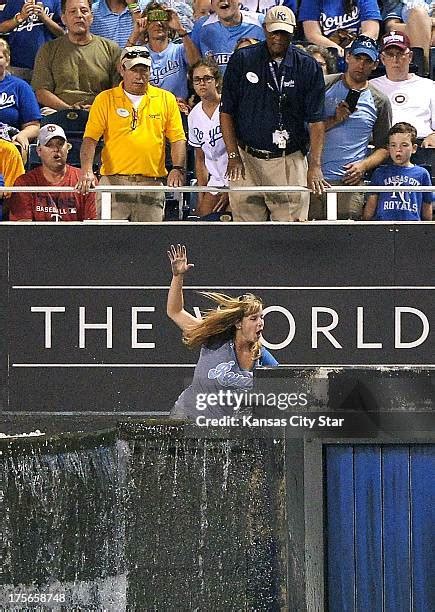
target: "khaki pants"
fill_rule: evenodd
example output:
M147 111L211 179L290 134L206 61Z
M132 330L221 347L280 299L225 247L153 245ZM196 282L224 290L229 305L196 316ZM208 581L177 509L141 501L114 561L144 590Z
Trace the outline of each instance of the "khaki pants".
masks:
M141 192L112 192L112 197L111 218L115 220L129 220L133 222L162 222L164 215L165 196L164 192ZM135 185L154 186L163 184L160 178L147 177L142 175L110 175L101 177L99 185L120 185L124 186ZM97 196L97 218L101 218L101 192Z
M364 194L356 192L337 193L337 219L342 220L350 219L357 220L361 219L364 202ZM326 219L326 195L317 195L312 193L310 198L309 215L309 220L322 220ZM327 181L333 186L344 186L342 181ZM355 186L356 190L359 187Z
M284 222L302 220L307 220L309 201L309 193L280 193L276 192L270 193L230 193L230 202L234 221L250 222L267 221L267 220ZM252 156L243 150L239 149L240 155L245 167L245 179L230 182L231 187L258 186L292 186L307 186L307 161L305 157L300 151L278 158L267 160L260 159Z

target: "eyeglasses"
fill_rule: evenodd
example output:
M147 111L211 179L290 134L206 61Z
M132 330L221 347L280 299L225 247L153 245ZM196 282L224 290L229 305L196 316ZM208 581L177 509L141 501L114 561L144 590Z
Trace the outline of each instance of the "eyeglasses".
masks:
M122 60L127 59L133 59L138 57L142 58L146 58L148 59L150 58L150 54L149 52L144 50L145 51L129 51L124 54L122 58Z
M203 77L194 77L192 80L192 81L194 85L198 85L201 83L208 84L215 80L215 77L210 75L206 75Z
M395 52L385 51L382 52L382 56L389 59L402 59L408 56L409 56L410 52L409 50L405 51L399 51Z
M133 132L136 128L138 123L138 114L136 110L137 109L132 109L132 114L131 129Z

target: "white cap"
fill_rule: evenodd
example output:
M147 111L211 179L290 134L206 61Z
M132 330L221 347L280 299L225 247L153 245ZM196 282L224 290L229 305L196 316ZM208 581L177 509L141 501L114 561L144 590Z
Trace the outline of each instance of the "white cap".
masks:
M148 48L144 46L131 46L123 49L121 53L120 60L122 66L127 69L130 69L139 64L144 65L150 67L152 63L151 56ZM128 57L131 53L132 57Z
M281 31L285 31L293 34L296 24L295 14L288 7L282 6L274 6L267 11L264 23L265 28L268 32Z
M59 126L55 124L47 124L42 126L39 133L37 144L40 145L45 146L52 138L57 137L61 138L67 141L67 138L63 129Z

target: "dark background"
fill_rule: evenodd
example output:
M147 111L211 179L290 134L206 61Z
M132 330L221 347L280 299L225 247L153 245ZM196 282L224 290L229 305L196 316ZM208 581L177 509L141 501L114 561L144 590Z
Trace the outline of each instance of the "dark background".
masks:
M79 224L3 225L0 229L1 330L1 390L0 401L2 430L14 431L23 427L60 429L80 423L105 424L131 413L135 416L168 411L191 377L198 355L182 346L180 330L166 317L165 304L171 276L166 251L171 243L185 243L195 268L186 278L186 308L211 306L195 289L216 290L238 295L250 290L262 297L266 306L279 305L291 311L296 323L296 334L289 347L272 351L281 364L298 365L429 365L433 363L433 331L422 345L413 349L394 350L394 306L406 306L421 309L430 321L433 316L433 291L423 287L434 286L434 251L433 226L424 224L261 224L170 224L160 225L121 224L93 225ZM332 333L343 347L337 350L320 334L318 350L311 348L311 306L335 308L340 322ZM107 305L113 307L113 349L106 349L106 331L87 330L85 349L78 349L79 306L86 306L86 322L105 322ZM131 310L132 306L153 306L156 312L139 314L139 322L152 323L152 330L139 330L138 340L156 343L156 349L131 349ZM266 315L264 336L269 342L280 343L288 335L287 319L280 313ZM66 306L66 313L53 314L51 349L44 349L44 314L31 312L31 306ZM365 342L383 342L383 349L356 349L356 307L364 306ZM154 367L18 367L14 364L158 364ZM409 341L421 335L421 324L416 316L404 315L402 340ZM132 289L82 289L83 286L124 286ZM61 289L17 288L21 286L53 286L74 287ZM323 314L319 320L326 324L330 318ZM413 289L386 289L382 287L409 287ZM183 367L161 367L170 363Z

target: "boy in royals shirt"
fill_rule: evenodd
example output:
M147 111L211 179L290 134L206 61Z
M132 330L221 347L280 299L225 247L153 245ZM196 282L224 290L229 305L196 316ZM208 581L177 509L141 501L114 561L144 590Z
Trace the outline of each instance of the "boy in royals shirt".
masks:
M389 131L389 151L392 163L377 168L373 173L370 183L377 186L393 186L394 192L370 194L365 205L362 220L398 221L407 221L432 220L432 202L434 198L432 192L405 192L406 187L428 186L432 184L430 175L426 169L411 163L410 158L417 148L417 132L414 126L406 122L395 123Z

